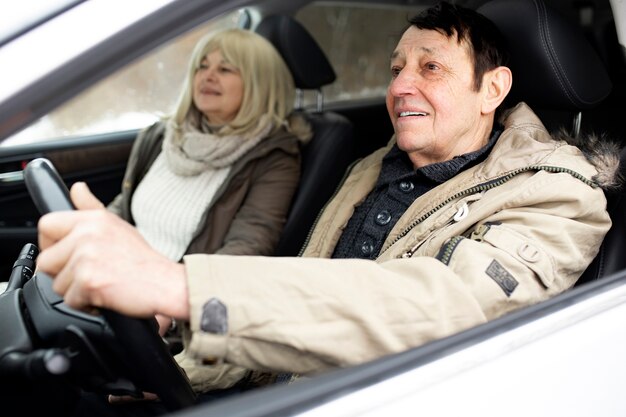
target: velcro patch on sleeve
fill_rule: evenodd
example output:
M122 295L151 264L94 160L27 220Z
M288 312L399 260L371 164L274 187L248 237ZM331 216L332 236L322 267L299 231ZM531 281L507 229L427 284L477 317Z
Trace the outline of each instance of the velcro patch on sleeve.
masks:
M212 298L203 305L200 327L202 331L215 334L226 334L228 330L228 312L226 306L221 301L216 298Z

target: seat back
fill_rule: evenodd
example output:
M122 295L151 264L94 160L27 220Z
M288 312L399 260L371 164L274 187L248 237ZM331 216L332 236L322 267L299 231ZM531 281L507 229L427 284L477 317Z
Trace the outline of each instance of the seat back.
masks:
M508 44L511 55L510 65L513 75L513 86L508 98L509 103L524 101L536 111L548 128L555 127L561 122L550 119L550 115L568 113L579 122L583 110L595 108L610 94L612 85L604 64L579 27L567 20L540 0L495 0L482 6L477 10L496 24ZM577 284L591 281L626 267L626 258L623 254L626 247L626 207L622 190L606 193L608 204L607 209L614 223L603 242L599 253ZM626 161L626 154L622 153L622 161ZM579 134L574 128L573 135Z
M502 33L511 53L509 66L513 74L513 87L507 98L505 105L524 101L532 107L549 129L555 129L564 122L571 123L584 110L595 108L610 94L612 85L607 71L599 56L588 41L580 27L566 19L559 13L540 0L494 0L480 7L478 11L493 21Z
M612 225L604 239L598 254L575 285L580 285L612 274L626 268L626 189L623 185L615 190L610 190L605 192L607 199L607 209L612 221ZM619 175L620 173L621 178L626 178L626 148L621 150Z
M280 240L275 250L275 256L294 256L298 254L318 214L336 189L346 169L355 157L353 128L351 122L345 117L337 113L324 111L321 96L322 87L333 82L336 77L334 70L320 47L304 27L291 17L282 15L271 15L262 20L255 31L270 40L282 56L291 71L297 90L318 90L318 107L313 110L300 110L313 128L313 137L302 149L302 159L300 183L294 196Z

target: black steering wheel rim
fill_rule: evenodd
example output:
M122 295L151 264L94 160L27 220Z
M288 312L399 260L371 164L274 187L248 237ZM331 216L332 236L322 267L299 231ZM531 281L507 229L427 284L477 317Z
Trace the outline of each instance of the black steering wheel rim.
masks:
M99 309L102 315L113 332L125 355L123 359L133 380L139 388L156 394L167 409L173 411L192 405L196 397L183 370L177 364L164 341L160 336L154 319L141 319L128 317L107 309ZM41 215L54 211L75 209L70 199L68 190L50 160L38 158L27 164L24 170L24 180L30 195Z

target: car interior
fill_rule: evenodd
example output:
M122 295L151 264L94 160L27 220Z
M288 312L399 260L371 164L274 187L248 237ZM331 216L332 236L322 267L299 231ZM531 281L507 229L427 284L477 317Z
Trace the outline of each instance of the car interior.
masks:
M348 166L354 159L355 140L352 124L347 117L335 112L324 110L322 87L333 82L336 77L334 70L321 48L305 28L293 18L285 15L271 15L262 20L254 31L269 39L283 57L293 76L297 90L315 90L317 94L316 107L310 111L298 109L306 118L313 128L313 138L302 148L302 162L300 182L279 242L275 251L275 256L296 256L304 243L310 228L325 202L329 200Z
M626 130L620 121L626 107L626 52L620 50L612 18L584 30L558 10L540 0L495 0L479 3L479 10L496 24L511 47L511 67L516 79L508 102L525 101L536 111L549 129L566 129L572 136L603 135L620 146L620 175L626 178L626 149L623 142ZM303 148L301 181L274 256L297 256L318 214L336 190L350 164L386 143L393 133L383 101L375 100L351 106L324 103L323 88L336 80L335 70L320 46L306 28L290 15L274 14L263 18L254 30L271 41L286 61L299 91L312 91L316 96L315 106L301 106L297 109L312 123L315 137ZM133 131L96 136L103 144L67 153L76 144L69 140L62 145L38 144L32 151L15 156L0 147L0 173L22 170L30 160L44 157L53 163L67 185L88 176L90 186L103 201L109 201L117 194L132 141L137 133ZM19 184L0 181L0 204L3 208L2 235L12 247L1 260L0 273L8 278L21 247L33 241L39 211L28 189ZM624 185L606 191L609 214L614 222L597 256L576 285L583 286L626 268L626 206L624 200ZM94 375L82 374L77 379L95 389L131 391L137 388L131 383L127 386L110 383L117 375L99 375L108 372L100 364L118 361L120 337L113 341L110 334L103 335L115 352L92 343L81 332L79 323L73 323L80 330L73 330L72 338L52 338L49 345L38 346L37 360L41 359L48 349L57 349L68 344L90 352L98 366L90 365ZM302 392L302 388L294 387L294 393L310 402L333 396L360 375L357 369L349 373L328 375L329 385L316 391ZM135 351L152 327L149 322L130 322L122 320L123 333L131 340L121 348ZM131 370L131 379L145 385L161 371L174 372L168 365L156 368L142 377L136 375L149 368L150 360L162 360L163 351L158 351ZM190 404L190 393L181 385L169 391L162 385L154 390L166 396L172 411ZM259 415L255 407L233 408L231 401L204 410L211 415ZM73 397L51 400L55 395L66 392L67 386L59 384L46 398L61 409L70 406ZM54 384L54 377L39 369L31 372L42 380L33 385L34 389L50 389ZM77 155L97 154L100 166L73 166ZM263 392L249 396L246 404L257 404L265 398L280 403L283 390L262 398ZM23 339L1 347L0 354L28 345ZM375 380L381 369L365 365L360 370ZM23 364L15 362L9 372L19 373ZM397 372L398 364L383 367L386 373ZM41 283L37 291L50 291L49 285ZM115 327L116 315L106 315L111 325ZM269 401L264 415L274 415ZM131 353L133 359L140 358L142 350ZM16 301L11 308L28 309ZM0 303L0 312L11 314L9 310ZM115 368L110 372L123 374L124 370ZM51 300L55 295L47 293L44 299ZM192 410L179 415L197 415ZM281 402L283 413L290 407ZM0 361L0 375L6 370ZM11 326L0 326L7 333ZM433 353L427 345L425 355Z
M509 96L509 102L525 101L535 110L545 124L553 130L564 126L569 128L570 135L577 137L593 134L594 116L599 112L616 112L620 110L602 106L615 89L605 65L581 30L541 2L521 2L513 0L486 4L478 9L497 25L509 44L511 52L511 68L515 76L514 86ZM612 228L596 258L576 284L580 285L618 271L626 266L618 254L624 249L622 224L617 222ZM620 217L622 191L610 190L607 194L608 210L612 218ZM573 44L577 45L576 50L569 47ZM526 23L535 22L536 26ZM588 118L590 123L583 124Z
M510 46L511 54L511 68L515 76L515 83L503 107L524 101L530 105L550 130L564 129L574 137L597 134L606 128L605 120L597 121L599 114L613 114L612 120L619 120L618 113L623 109L612 105L620 100L615 95L625 95L622 85L613 86L613 81L599 53L589 40L587 35L558 12L540 1L505 0L485 3L478 10L496 24ZM315 127L315 138L303 151L303 176L276 255L292 256L298 254L293 248L300 248L315 217L322 207L322 202L327 201L340 180L340 175L356 157L356 148L361 144L354 139L354 122L339 113L324 110L320 104L310 115ZM335 79L332 67L315 41L296 20L284 15L267 17L255 30L272 41L283 56L291 69L298 88L319 88ZM596 258L578 281L577 286L608 275L626 267L626 259L620 255L626 247L626 233L623 216L622 187L607 191L607 208L614 222ZM621 148L619 129L616 125L608 138ZM621 155L620 171L624 171L625 149ZM314 74L307 83L304 79L312 67ZM387 136L382 136L378 146L385 146ZM321 172L335 174L322 180ZM610 53L607 46L603 54ZM620 57L612 57L616 63ZM621 52L613 49L612 54Z

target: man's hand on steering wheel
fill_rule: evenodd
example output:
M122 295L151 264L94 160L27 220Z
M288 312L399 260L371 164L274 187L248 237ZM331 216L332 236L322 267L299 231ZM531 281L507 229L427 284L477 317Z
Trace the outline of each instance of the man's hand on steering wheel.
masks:
M156 314L187 320L189 312L184 266L168 259L151 248L134 227L104 208L103 204L91 193L85 184L77 183L69 193L59 174L48 160L39 158L29 162L24 171L25 182L34 203L42 214L38 224L40 252L38 259L38 271L53 278L53 290L62 295L67 306L88 311L97 308L113 332L123 354L119 359L124 363L129 377L139 389L156 393L168 410L176 410L195 403L195 395L184 373L174 360L167 346L157 331Z
M107 308L132 317L153 317L156 313L185 320L189 317L184 266L168 259L151 248L133 226L106 210L101 202L92 194L83 182L72 185L70 194L77 211L54 212L42 216L38 224L40 252L38 259L38 268L54 277L54 290L64 296L66 304L78 309Z

